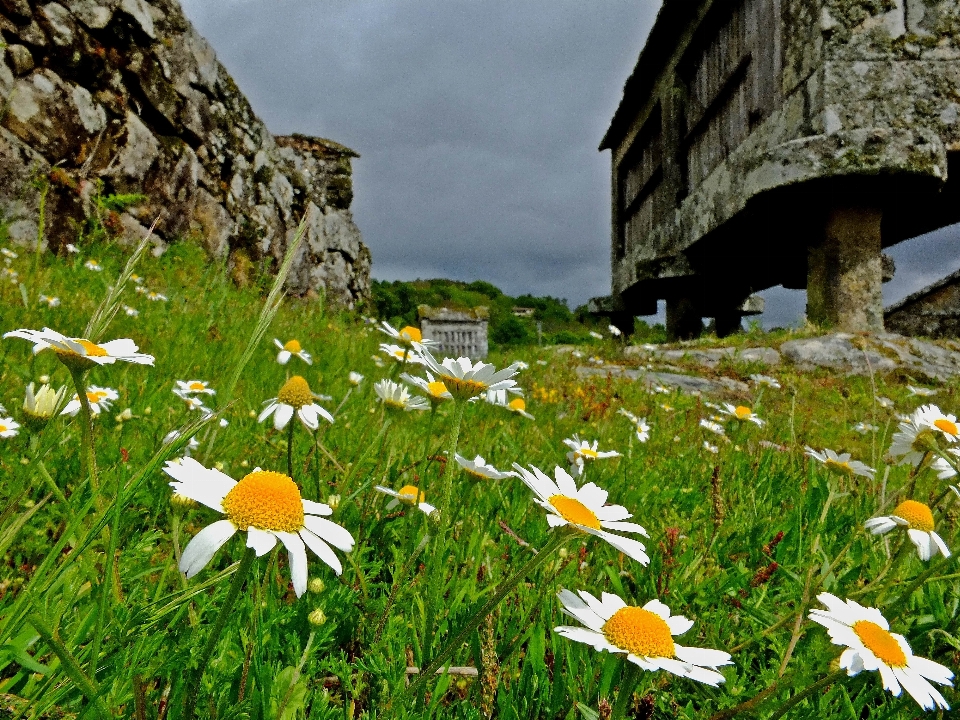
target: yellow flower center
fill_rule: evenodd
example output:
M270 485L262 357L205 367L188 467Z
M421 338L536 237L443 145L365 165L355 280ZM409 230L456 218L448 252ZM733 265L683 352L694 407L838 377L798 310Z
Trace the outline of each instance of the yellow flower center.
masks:
M399 335L400 339L412 342L422 342L422 334L420 329L410 326L406 326L399 331Z
M751 408L744 406L737 406L734 411L735 416L740 420L744 420L749 418L752 416L752 412Z
M825 463L824 463L826 467L836 469L848 473L852 472L852 468L849 463L845 461L841 462L828 457Z
M252 526L264 530L296 532L303 528L304 512L302 499L298 487L290 477L281 473L269 471L256 471L245 476L228 492L223 501L224 514L240 529L245 530Z
M200 391L205 389L205 384L198 381L190 383L189 389L193 391Z
M639 657L661 657L674 658L675 648L669 626L659 615L639 607L629 606L620 609L603 625L602 632L607 641L616 647L626 650Z
M453 376L445 375L441 379L448 387L452 394L455 394L461 397L472 397L477 395L486 390L488 386L486 383L469 379L458 378Z
M405 485L398 492L398 499L402 502L413 505L418 502L424 502L425 497L424 493L419 491L417 487L412 485Z
M106 397L106 394L101 392L87 392L86 395L89 402L93 404L99 403L102 398Z
M946 434L956 437L960 431L956 424L945 418L941 418L934 421L933 425L942 431Z
M0 424L0 433L8 431L9 427L3 424Z
M303 406L312 404L314 398L307 382L302 376L295 375L288 379L279 392L277 398L279 402L293 407L298 409Z
M554 495L549 498L550 504L554 507L563 519L570 523L598 530L602 527L595 513L578 500L562 495Z
M905 500L895 508L893 515L907 521L909 528L916 529L927 532L933 531L935 527L931 509L925 504L912 500Z
M861 619L853 624L852 629L866 647L880 660L893 667L904 667L907 663L906 655L897 640L887 631L875 623Z
M428 392L434 397L439 397L447 393L447 389L443 382L435 381L427 384Z
M518 412L525 411L526 407L524 399L519 397L512 400L508 403L508 407L513 410Z
M585 446L578 449L576 452L580 455L586 459L596 459L598 456L598 452L590 447Z
M296 340L290 340L283 346L284 350L288 351L292 353L300 353L302 350L301 344Z
M108 352L98 345L88 340L79 338L76 338L72 341L81 345L84 349L84 355L94 357L104 357L108 355ZM61 354L74 355L78 354L55 347L54 348L55 352Z

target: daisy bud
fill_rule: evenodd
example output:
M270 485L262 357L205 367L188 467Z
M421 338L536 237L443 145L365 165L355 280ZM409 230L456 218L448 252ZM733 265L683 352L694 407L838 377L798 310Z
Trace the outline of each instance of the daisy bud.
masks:
M333 510L337 509L341 501L341 495L337 494L331 494L328 498L326 504Z
M50 380L50 376L48 375L41 375L39 378L39 382L42 384L49 384Z
M309 581L308 588L311 593L318 594L322 593L325 589L325 584L322 579L318 578L313 578Z
M188 509L196 507L197 503L193 500L177 493L173 493L170 498L170 502L173 507L181 509Z
M308 620L310 624L318 627L324 625L327 619L325 613L319 608L317 608L308 615Z
M39 432L57 412L62 404L67 388L63 386L56 390L45 384L35 393L34 388L34 383L30 383L25 390L25 398L23 406L24 419L28 427L35 432Z

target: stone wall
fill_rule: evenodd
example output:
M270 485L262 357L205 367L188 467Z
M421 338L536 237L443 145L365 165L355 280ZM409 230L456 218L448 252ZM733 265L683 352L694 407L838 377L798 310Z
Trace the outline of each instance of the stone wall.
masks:
M957 271L933 284L908 296L885 310L885 325L888 330L907 336L921 336L935 338L960 338L960 271Z
M44 4L27 0L0 0L0 34L7 47L0 50L0 209L13 243L32 245L37 237L40 188L49 181L44 239L54 253L76 239L81 225L93 210L97 193L144 193L148 200L110 219L114 230L132 237L141 235L157 216L158 252L169 242L191 237L202 243L214 259L228 256L236 265L282 256L305 210L312 210L305 246L292 271L287 290L293 294L324 293L332 303L349 308L369 298L370 256L350 213L352 150L326 139L272 136L206 42L193 28L175 0L63 0Z

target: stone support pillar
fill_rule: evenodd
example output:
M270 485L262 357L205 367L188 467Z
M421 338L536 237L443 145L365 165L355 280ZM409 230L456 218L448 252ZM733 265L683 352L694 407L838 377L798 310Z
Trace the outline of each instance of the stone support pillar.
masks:
M681 296L666 299L666 328L669 341L696 339L702 333L703 327L701 311L698 304L689 296Z
M809 248L807 284L807 317L813 323L846 331L883 331L881 236L881 210L877 207L835 207L828 213L822 242Z

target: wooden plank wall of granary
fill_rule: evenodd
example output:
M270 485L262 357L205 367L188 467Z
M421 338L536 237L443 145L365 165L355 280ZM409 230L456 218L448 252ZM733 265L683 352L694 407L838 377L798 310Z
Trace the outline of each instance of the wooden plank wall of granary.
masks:
M658 101L644 124L620 168L618 209L622 221L620 225L616 250L618 259L623 257L627 247L635 247L651 235L653 228L660 224L673 209L674 200L664 179L663 165L664 154L662 106Z
M754 128L774 110L780 98L781 51L779 38L780 18L779 0L742 0L729 11L727 3L719 3L714 15L701 24L701 35L694 40L680 65L680 77L686 88L687 99L684 125L686 129L681 157L685 160L686 194L696 189L704 179L740 145Z

